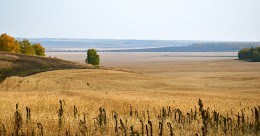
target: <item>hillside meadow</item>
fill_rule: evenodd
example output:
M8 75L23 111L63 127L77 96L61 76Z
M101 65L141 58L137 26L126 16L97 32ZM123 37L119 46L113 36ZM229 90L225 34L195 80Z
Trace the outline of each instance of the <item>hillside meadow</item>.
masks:
M28 76L22 77L14 76L6 78L0 85L0 125L1 135L106 135L223 135L259 135L260 87L260 63L255 63L236 60L232 56L216 57L207 55L203 57L176 57L164 54L159 57L154 54L148 55L146 59L138 59L131 54L127 53L125 54L121 53L122 56L119 58L112 55L110 61L102 62L110 67L98 69L87 68L81 69L65 69L38 73ZM69 60L78 59L85 59L71 56ZM123 60L126 58L135 58L132 60ZM108 60L109 56L103 59Z

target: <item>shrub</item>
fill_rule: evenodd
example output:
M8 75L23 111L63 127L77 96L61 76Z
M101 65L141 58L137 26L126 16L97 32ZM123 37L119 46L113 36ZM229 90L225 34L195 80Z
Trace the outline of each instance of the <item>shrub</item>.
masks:
M95 49L88 49L87 53L87 57L85 62L89 64L95 65L99 65L100 64L99 61L100 61L99 56L96 51Z

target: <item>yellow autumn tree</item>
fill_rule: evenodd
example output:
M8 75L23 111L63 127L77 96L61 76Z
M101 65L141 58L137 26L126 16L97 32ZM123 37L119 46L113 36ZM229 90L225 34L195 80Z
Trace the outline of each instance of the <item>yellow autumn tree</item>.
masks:
M39 56L45 56L45 48L39 43L35 43L37 44L33 44L32 47L34 48L35 52L36 55Z
M16 39L10 36L5 33L3 34L1 34L0 39L0 51L2 51L14 53L20 53L20 47L18 41L14 40Z

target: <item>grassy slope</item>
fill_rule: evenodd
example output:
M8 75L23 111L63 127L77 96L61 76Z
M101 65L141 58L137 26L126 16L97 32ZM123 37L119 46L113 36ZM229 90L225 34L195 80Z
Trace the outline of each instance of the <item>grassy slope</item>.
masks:
M32 112L32 118L29 123L32 129L35 128L37 123L42 123L44 127L44 131L45 135L54 135L58 134L58 118L59 100L64 100L64 115L65 121L62 127L62 136L68 129L72 134L79 133L79 123L86 112L88 131L93 130L89 134L101 135L96 128L98 126L94 121L99 115L99 107L105 108L109 119L108 132L102 135L116 135L113 133L115 126L113 116L114 111L118 112L120 118L125 123L128 119L128 124L127 131L130 132L130 125L134 123L134 129L140 131L141 125L138 120L143 117L147 126L147 117L146 110L150 111L155 135L158 134L158 115L162 107L170 106L176 108L180 108L183 112L184 117L187 119L186 113L196 105L199 98L203 100L205 108L210 107L210 111L217 110L223 115L231 116L234 120L239 111L241 116L241 109L244 109L245 114L250 116L250 120L255 119L251 117L251 109L259 105L260 99L259 83L260 81L260 63L251 63L235 60L228 60L224 61L190 62L169 63L171 62L153 63L131 63L132 66L122 67L142 72L147 74L139 74L120 70L99 70L95 69L71 70L62 70L39 73L25 77L11 77L6 79L0 86L0 124L5 124L9 135L13 127L13 115L15 112L15 104L20 103L18 104L25 121L25 110L26 106L30 107ZM26 61L26 57L12 54L5 54L0 64L4 67L8 68L18 64L24 67L28 65L29 70L36 66L37 62L46 63L51 66L63 62L78 65L74 63L55 59L43 58L47 60L41 60L24 63L16 62L14 60ZM190 125L183 123L185 127L180 128L181 125L173 125L176 135L195 135L197 132L201 134L201 115L199 119L195 121ZM129 117L130 105L138 112L141 118ZM164 128L164 135L168 135L169 131L165 121ZM75 105L78 109L78 113L77 118L73 117ZM212 129L209 135L224 135L224 133L215 134ZM166 121L177 123L173 118L168 118ZM28 59L39 59L27 55ZM42 69L49 66L39 67ZM28 127L24 124L23 127Z
M90 68L91 66L86 65L68 61L63 60L55 58L41 57L35 56L31 56L19 54L15 54L3 52L0 52L0 81L4 80L6 77L13 76L25 76L41 72L48 71L56 70L69 69L79 69Z

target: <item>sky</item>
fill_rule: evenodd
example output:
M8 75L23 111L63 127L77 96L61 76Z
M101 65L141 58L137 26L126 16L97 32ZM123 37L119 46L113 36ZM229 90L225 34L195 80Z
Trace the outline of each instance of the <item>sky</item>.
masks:
M31 38L77 38L100 39L142 39L165 40L199 40L222 41L260 41L260 0L0 0L0 33L6 33L14 37Z

